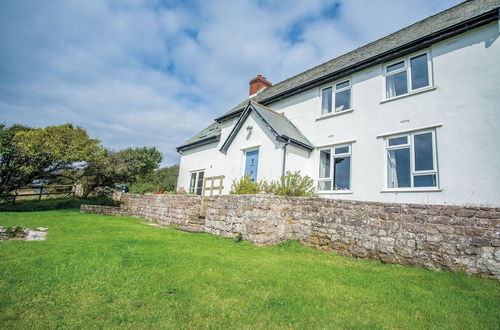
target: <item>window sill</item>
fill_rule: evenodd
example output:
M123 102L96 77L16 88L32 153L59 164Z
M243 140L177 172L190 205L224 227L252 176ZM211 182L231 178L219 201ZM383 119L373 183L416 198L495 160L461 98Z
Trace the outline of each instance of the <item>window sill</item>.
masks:
M429 187L431 188L411 188L391 189L386 189L379 191L382 193L405 193L410 192L408 193L423 192L440 192L444 189Z
M438 87L431 86L433 87L428 87L413 91L406 94L401 95L394 97L382 100L380 103L381 104L404 98L418 94L427 92L435 90Z
M349 190L333 190L329 191L317 191L318 194L353 194L353 192Z
M343 110L338 112L334 112L322 115L319 117L315 119L316 121L340 115L352 112L355 110L351 108L352 109Z

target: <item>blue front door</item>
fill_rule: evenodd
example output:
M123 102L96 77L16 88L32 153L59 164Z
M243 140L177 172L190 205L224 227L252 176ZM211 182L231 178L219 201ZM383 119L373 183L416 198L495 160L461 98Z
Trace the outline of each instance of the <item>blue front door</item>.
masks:
M246 177L247 175L251 177L253 182L257 182L257 178L258 160L259 152L260 151L256 150L254 151L250 151L246 153L245 175Z

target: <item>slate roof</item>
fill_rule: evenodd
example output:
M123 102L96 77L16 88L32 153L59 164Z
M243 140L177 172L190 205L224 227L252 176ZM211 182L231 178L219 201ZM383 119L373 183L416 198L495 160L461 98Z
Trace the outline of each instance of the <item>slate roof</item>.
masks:
M365 60L390 51L395 48L419 39L423 37L434 33L451 26L500 7L500 0L469 0L427 18L396 32L352 51L283 81L265 89L252 98L255 102L265 103L265 100L299 86L327 75L354 65ZM242 110L248 101L248 98L228 111L218 119Z
M469 0L429 17L394 33L352 51L283 81L263 90L250 99L262 105L270 103L278 97L286 94L293 90L300 92L309 89L312 84L326 83L325 77L333 77L337 74L341 75L349 70L353 70L350 74L358 67L374 58L381 57L393 51L419 42L431 36L439 36L444 38L448 35L442 32L479 16L498 10L500 6L500 0ZM249 100L248 98L228 111L223 115L215 119L218 121L238 115L243 111ZM181 145L178 149L185 147L197 140L204 139L200 137L207 128ZM216 122L209 126L219 130L220 136L220 128ZM466 27L464 32L470 27Z
M254 101L251 101L253 108L270 126L278 135L284 138L289 138L306 146L308 146L313 150L314 146L300 131L284 114L281 114L273 110Z
M249 101L245 110L241 115L236 124L221 148L221 152L225 152L238 132L239 131L249 115L251 111L255 111L264 123L272 132L278 140L287 141L297 146L310 151L314 148L313 144L308 140L290 120L285 117L285 115L277 112L254 101Z
M221 124L217 122L214 122L200 132L183 143L178 147L177 146L177 151L181 151L187 147L200 145L201 141L206 141L213 142L218 141L221 133Z

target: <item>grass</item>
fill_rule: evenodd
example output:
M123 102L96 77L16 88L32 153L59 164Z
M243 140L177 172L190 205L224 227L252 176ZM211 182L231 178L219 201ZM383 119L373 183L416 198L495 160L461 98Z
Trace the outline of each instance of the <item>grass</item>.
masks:
M140 219L81 214L74 210L23 213L0 213L0 225L30 227L49 226L48 240L41 242L9 241L0 243L0 323L2 328L238 328L394 328L448 328L498 329L500 322L500 282L458 274L405 267L343 257L304 247L294 242L263 248L206 234L190 234L168 229L161 229L140 224Z
M0 202L0 212L26 212L39 211L63 209L79 208L81 204L113 205L115 205L114 201L109 196L98 196L86 199L79 199L74 197L58 198L48 198L40 200L34 199L18 200L14 205L10 202Z

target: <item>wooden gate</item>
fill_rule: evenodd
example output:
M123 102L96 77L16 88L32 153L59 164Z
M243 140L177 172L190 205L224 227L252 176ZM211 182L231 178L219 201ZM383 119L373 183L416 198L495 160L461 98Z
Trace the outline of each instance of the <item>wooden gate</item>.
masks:
M208 196L213 196L215 191L218 195L222 195L222 192L224 188L223 185L223 181L225 177L226 176L223 175L219 176L205 177L204 180L202 192L202 197L206 196L206 192L210 192ZM214 185L216 181L218 181L218 185Z
M208 196L213 196L214 194L221 195L224 188L223 183L225 176L222 175L220 176L204 177L203 187L201 197L201 202L199 218L205 218L206 214L206 201L205 203L206 192L210 192ZM216 180L219 183L216 186Z

